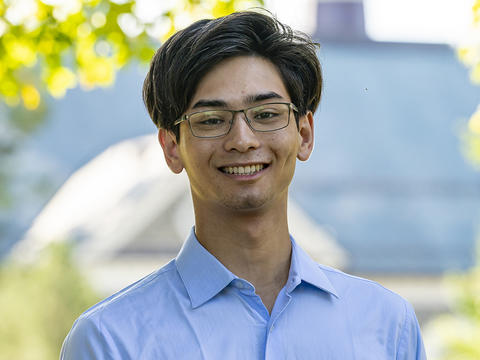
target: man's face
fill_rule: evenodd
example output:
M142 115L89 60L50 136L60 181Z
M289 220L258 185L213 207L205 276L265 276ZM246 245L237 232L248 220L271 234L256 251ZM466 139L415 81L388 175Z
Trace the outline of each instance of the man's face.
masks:
M289 126L272 132L255 132L247 124L242 113L236 113L230 133L218 138L198 138L193 136L186 120L180 124L180 141L177 143L173 134L161 130L159 136L167 162L172 170L178 174L184 167L189 177L196 212L207 208L221 210L227 208L237 210L253 210L286 203L288 188L294 173L296 158L303 160L308 158L313 146L313 122L311 113L301 117L297 128L293 111L291 111ZM277 68L269 61L259 57L242 56L225 60L213 68L200 82L186 114L198 111L216 109L241 109L270 102L291 102L290 98ZM237 174L233 173L236 167Z

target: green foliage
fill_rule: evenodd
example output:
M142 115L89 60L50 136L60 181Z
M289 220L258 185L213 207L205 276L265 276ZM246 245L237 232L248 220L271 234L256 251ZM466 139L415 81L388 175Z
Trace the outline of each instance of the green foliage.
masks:
M477 265L465 274L454 276L448 278L452 288L452 293L455 297L454 307L452 313L439 316L428 325L426 333L431 345L429 358L435 360L480 360L480 236L477 246ZM474 167L480 170L480 104L461 133L462 149L464 154ZM473 83L480 84L480 41L478 37L472 36L473 41L465 44L458 48L458 57L470 70L470 78ZM476 31L480 31L480 0L475 0L472 8L473 22Z
M77 317L84 311L99 300L97 296L73 263L69 246L64 244L56 244L50 246L36 262L31 264L7 263L0 268L0 360L45 360L58 358L62 342Z
M476 111L471 117L466 127L463 131L462 136L463 153L466 159L476 168L480 171L480 105Z
M480 39L478 39L478 36L472 36L471 38L466 40L458 49L457 51L460 61L464 63L470 70L470 77L473 83L480 83ZM472 6L472 24L475 30L473 31L478 31L480 27L480 0L475 0Z
M470 69L470 78L473 83L480 84L480 38L473 33L475 30L478 34L480 31L480 0L475 0L472 7L473 23L474 30L472 31L472 35L470 39L458 48L457 54L461 62L465 64ZM480 170L480 105L470 119L467 126L462 133L463 151L466 158L471 162L473 166Z
M9 105L23 104L27 109L34 110L40 105L42 94L47 92L55 97L62 97L69 88L75 87L78 83L87 89L99 86L110 86L113 82L117 71L134 59L144 63L150 60L159 43L177 30L200 18L221 16L235 11L262 5L263 0L183 0L162 2L151 9L146 8L139 2L128 0L0 0L0 97Z
M452 293L456 295L454 313L439 316L429 324L427 332L428 336L434 347L431 351L432 359L437 360L480 360L480 258L477 266L464 275L452 276L448 279L452 287Z
M116 19L123 14L131 14L133 2L118 4L107 1L69 1L59 2L44 2L37 0L25 5L26 1L6 2L0 10L0 20L3 24L4 32L0 42L0 93L8 105L16 105L22 98L24 107L34 110L40 103L40 93L46 91L57 98L63 96L66 90L75 86L78 80L84 87L105 86L111 84L116 70L132 59L142 57L146 48L151 49L145 31L134 37L126 36Z
M79 85L85 90L113 85L118 70L132 62L148 62L159 44L179 29L200 18L218 17L236 11L263 5L263 0L168 0L148 1L152 9L142 7L141 3L133 0L0 0L0 212L22 201L12 196L11 188L16 176L16 166L11 166L13 156L24 138L44 124L48 110L44 100L45 96L63 97L68 90ZM0 217L0 232L9 225Z

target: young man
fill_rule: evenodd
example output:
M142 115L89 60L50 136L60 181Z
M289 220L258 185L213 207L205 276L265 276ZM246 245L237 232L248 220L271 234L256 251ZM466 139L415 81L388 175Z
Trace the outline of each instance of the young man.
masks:
M288 188L293 176L297 159L308 160L313 147L313 114L320 100L322 81L315 45L307 36L296 33L270 16L253 12L240 12L219 19L199 21L171 37L154 56L144 86L144 101L153 120L159 128L158 136L167 164L174 173L186 171L190 182L195 214L195 225L178 256L164 267L91 308L76 321L62 348L61 359L406 359L425 359L419 328L413 309L404 299L375 283L317 264L304 253L289 235L287 220Z

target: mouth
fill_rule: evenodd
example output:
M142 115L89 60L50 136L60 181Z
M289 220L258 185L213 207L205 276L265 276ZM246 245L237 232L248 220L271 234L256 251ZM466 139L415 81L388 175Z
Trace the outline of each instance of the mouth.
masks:
M252 175L263 170L269 166L268 164L262 164L264 163L260 164L256 164L241 166L230 166L220 167L219 170L226 174L235 175Z

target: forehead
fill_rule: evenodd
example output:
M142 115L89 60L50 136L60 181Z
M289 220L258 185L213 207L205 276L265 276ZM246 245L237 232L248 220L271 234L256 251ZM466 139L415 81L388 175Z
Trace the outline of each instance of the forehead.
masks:
M252 99L258 95L270 93L277 93L280 97L276 99L282 101L291 101L281 75L277 67L271 62L264 58L256 56L239 56L224 60L211 69L200 81L190 104L190 108L200 101L209 100L219 100L230 106L237 106L250 105Z

